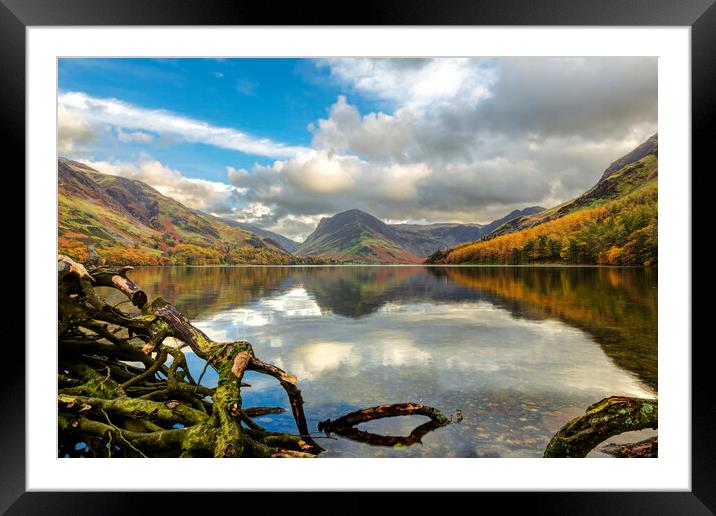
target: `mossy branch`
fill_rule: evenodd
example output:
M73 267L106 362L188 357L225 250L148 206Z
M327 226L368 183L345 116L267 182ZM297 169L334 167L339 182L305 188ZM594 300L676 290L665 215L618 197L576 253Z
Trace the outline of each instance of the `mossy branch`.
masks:
M62 386L58 398L60 439L72 441L83 435L98 438L101 446L111 445L120 447L128 455L174 452L177 456L211 455L216 457L269 456L310 456L323 450L309 437L300 391L293 376L256 358L250 343L241 341L224 343L213 341L166 300L159 298L148 304L145 292L125 275L130 268L87 268L61 255L58 259L59 279L60 369L58 373ZM287 391L300 435L269 433L250 420L262 410L242 410L241 390L243 374L249 369L276 377ZM218 386L213 390L197 384L191 376L181 348L186 345L219 373ZM94 290L96 286L112 287L125 294L139 312L129 313L109 304ZM169 336L179 341L180 347L163 344ZM140 363L144 368L128 365L128 361ZM173 360L169 367L165 363L170 355ZM178 425L184 428L164 428Z
M587 408L585 414L568 422L551 440L544 453L544 457L584 457L599 444L609 438L622 433L650 428L654 429L658 428L658 401L654 399L645 399L615 396L603 399Z

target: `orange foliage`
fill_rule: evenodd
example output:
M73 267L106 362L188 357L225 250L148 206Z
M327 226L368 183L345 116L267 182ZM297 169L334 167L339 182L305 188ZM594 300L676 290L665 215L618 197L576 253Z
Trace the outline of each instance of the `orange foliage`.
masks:
M589 222L598 221L607 216L609 210L603 206L591 209L581 210L519 232L501 235L489 240L475 242L455 248L448 256L448 263L457 263L490 261L506 263L512 259L512 249L523 249L530 241L537 241L539 237L558 239L575 231Z

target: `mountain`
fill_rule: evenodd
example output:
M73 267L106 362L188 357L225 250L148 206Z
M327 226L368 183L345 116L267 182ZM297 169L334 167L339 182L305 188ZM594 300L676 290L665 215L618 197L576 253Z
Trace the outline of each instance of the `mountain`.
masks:
M538 207L532 207L524 210L515 211L503 218L486 225L473 224L441 223L423 225L415 224L387 224L373 216L360 210L352 209L321 220L312 234L296 248L295 253L300 256L321 258L354 263L421 263L425 258L439 249L447 248L457 244L478 239L512 217L534 213L543 209Z
M534 207L529 207L522 210L514 210L507 215L488 224L482 227L483 231L481 237L489 234L504 224L519 218L542 212L546 209L538 206L532 206Z
M176 264L284 264L297 263L296 257L283 249L274 239L263 237L226 221L188 208L140 181L101 173L84 164L59 157L58 162L58 251L82 262L88 258L88 245L94 246L100 258L111 264L151 265Z
M596 184L577 198L547 210L516 218L503 224L480 240L433 253L427 263L441 264L480 263L567 263L626 265L656 265L658 242L658 135L655 134L631 152L615 161L606 169Z
M484 225L476 224L444 223L424 224L407 224L389 225L394 229L399 232L404 240L403 245L411 252L419 256L428 256L437 250L451 247L466 242L477 240L490 233L503 224L515 218L533 214L544 210L544 208L535 206L513 211L506 216Z
M462 242L475 240L484 234L483 226L476 224L438 223L425 225L417 224L403 224L389 225L400 235L402 244L415 255L424 257L430 255L438 249L452 246Z
M422 259L406 249L404 237L392 227L373 216L357 209L352 209L326 218L322 218L316 228L296 250L297 256L316 257L355 263L421 263Z
M599 182L603 182L609 177L631 163L634 163L642 159L648 155L654 153L658 150L658 133L653 135L629 153L610 164L604 172Z
M270 240L286 251L292 253L295 251L299 243L277 233L273 232L267 230L251 224L242 223L222 218L216 217L224 223L234 227L240 228L246 231L264 238L264 240Z

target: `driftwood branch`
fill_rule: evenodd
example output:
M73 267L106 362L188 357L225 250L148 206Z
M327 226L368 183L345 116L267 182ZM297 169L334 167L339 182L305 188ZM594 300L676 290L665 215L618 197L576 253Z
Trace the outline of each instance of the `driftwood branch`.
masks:
M418 403L400 403L398 404L387 404L359 410L349 413L335 420L326 420L318 423L318 429L328 434L333 433L350 439L368 444L380 446L409 446L413 444L420 443L423 436L436 429L448 424L452 421L446 417L437 409ZM430 420L414 429L409 436L384 436L356 429L355 425L384 418L403 416L420 415L430 418Z

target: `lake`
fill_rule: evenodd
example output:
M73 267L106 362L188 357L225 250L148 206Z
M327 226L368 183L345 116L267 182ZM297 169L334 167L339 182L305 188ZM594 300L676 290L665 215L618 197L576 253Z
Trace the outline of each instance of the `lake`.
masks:
M540 457L553 434L570 419L582 414L589 405L610 395L657 397L657 271L652 269L589 267L510 267L330 266L322 267L191 267L137 268L128 274L152 299L160 295L171 302L215 341L248 340L259 357L297 376L310 428L325 451L320 457ZM360 408L399 402L421 402L439 409L449 416L462 412L463 421L427 433L420 443L404 447L373 446L334 436L326 438L316 429L317 422ZM283 390L275 380L249 371L244 380L252 386L242 389L244 406L289 406ZM358 428L376 434L405 436L428 419L419 415L363 423ZM256 419L269 430L296 432L290 410ZM193 377L198 379L205 363L189 352L188 357ZM656 434L652 430L617 437L611 442L628 442ZM216 374L209 370L201 383L216 386ZM595 450L589 456L605 456Z

